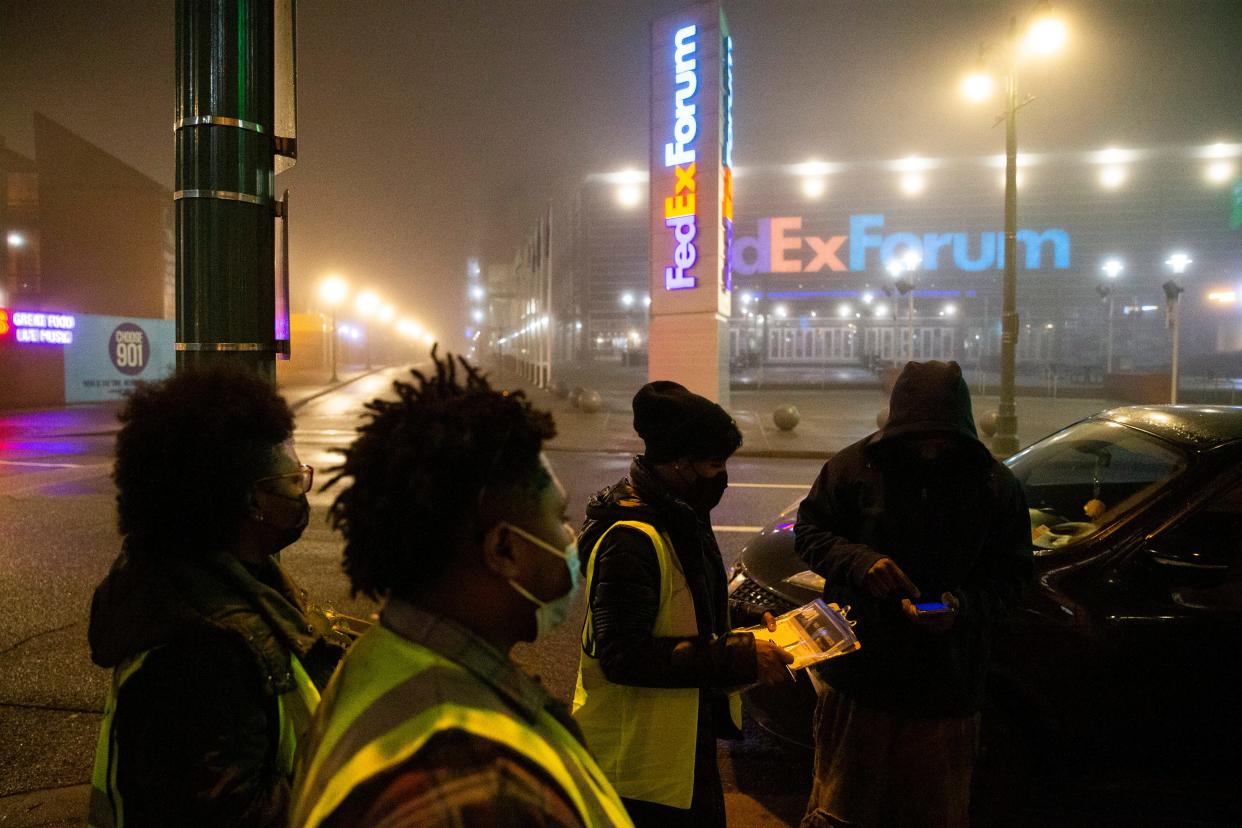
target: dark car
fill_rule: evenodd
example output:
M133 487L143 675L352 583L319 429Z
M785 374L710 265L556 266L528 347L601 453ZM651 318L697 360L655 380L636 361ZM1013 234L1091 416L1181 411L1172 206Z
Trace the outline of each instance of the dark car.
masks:
M1087 779L1125 778L1162 786L1175 779L1217 798L1203 807L1208 811L1239 809L1242 774L1242 407L1136 406L1109 410L1073 424L1005 460L1023 487L1030 509L1036 575L999 635L989 680L981 761L1020 763L1022 773ZM759 604L781 612L819 596L824 582L795 556L793 541L794 504L744 548L730 583L730 598L738 607ZM748 709L760 724L790 742L810 747L814 691L807 676L801 675L796 683L775 689L756 688L747 694Z

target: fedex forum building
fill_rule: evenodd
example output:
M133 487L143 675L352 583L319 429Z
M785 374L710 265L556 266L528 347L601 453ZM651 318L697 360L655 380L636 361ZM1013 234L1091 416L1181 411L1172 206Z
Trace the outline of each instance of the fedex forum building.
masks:
M745 52L735 47L717 5L708 3L654 24L649 169L604 171L586 177L572 203L572 237L562 249L560 272L568 279L557 308L560 350L579 359L650 360L652 374L688 377L710 393L713 373L726 380L762 368L796 370L853 366L872 370L907 359L954 359L984 374L999 366L1003 261L1003 155L969 157L835 158L829 145L818 159L759 158L755 149L733 146L734 68ZM1183 371L1242 376L1242 319L1242 144L1205 141L1183 146L1087 147L1019 155L1017 259L1019 372L1096 383L1106 374L1166 370L1170 359L1165 282L1181 287Z

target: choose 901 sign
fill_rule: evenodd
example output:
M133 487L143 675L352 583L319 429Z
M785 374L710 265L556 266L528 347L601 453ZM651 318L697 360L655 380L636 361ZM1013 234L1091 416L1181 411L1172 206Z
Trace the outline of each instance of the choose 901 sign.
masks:
M138 383L162 379L171 373L175 366L175 323L171 320L79 315L73 344L65 348L65 402L94 402L120 399Z
M151 353L150 339L139 325L131 322L125 322L116 327L110 339L110 354L111 360L116 369L127 376L139 375L147 367Z

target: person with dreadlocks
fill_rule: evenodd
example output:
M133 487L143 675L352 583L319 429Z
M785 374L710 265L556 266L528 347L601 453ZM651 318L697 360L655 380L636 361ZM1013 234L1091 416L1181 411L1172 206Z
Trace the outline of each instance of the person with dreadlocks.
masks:
M580 581L575 536L566 519L566 494L541 449L556 433L551 415L533 408L520 392L495 391L477 369L460 357L439 359L433 347L434 375L412 371L413 382L394 382L395 398L368 402L366 419L332 481L349 480L330 508L331 520L345 537L344 566L353 590L384 602L379 621L355 643L324 694L297 765L292 826L391 826L630 826L621 801L585 747L569 712L508 659L515 642L537 640L564 621Z

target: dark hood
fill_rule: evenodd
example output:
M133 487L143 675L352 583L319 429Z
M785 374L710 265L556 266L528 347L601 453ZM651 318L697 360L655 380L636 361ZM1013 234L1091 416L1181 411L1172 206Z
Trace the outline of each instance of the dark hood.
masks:
M177 560L141 561L122 554L95 593L92 601L88 634L93 662L110 669L130 657L155 647L204 635L223 634L238 638L256 657L268 676L286 676L290 651L303 657L321 638L334 635L328 627L315 623L318 614L307 614L303 595L274 558L252 571L233 556L223 553L199 560Z
M908 362L897 379L891 392L888 421L866 441L869 448L877 448L888 441L898 438L950 434L979 447L986 454L986 449L980 441L973 418L970 393L957 361Z

